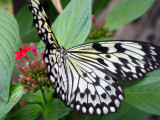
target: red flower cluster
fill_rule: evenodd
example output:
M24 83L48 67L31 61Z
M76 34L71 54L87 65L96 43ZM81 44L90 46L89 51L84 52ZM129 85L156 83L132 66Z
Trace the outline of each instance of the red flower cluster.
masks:
M44 62L44 57L43 59L44 53L45 52L42 52L40 53L42 61L43 62L39 62L38 58L37 51L33 43L31 43L29 48L28 49L26 44L23 48L22 50L20 47L19 51L16 51L14 52L16 56L15 61L18 60L19 60L23 63L24 67L23 67L18 64L16 64L17 68L23 73L23 75L19 75L20 78L19 81L23 86L25 90L26 88L26 92L34 92L40 89L44 89L48 88L48 90L51 90L53 86L54 87L52 82L48 79L47 74L46 64ZM31 49L35 59L35 61L30 61L27 55L27 51L28 53ZM27 60L26 64L23 59L22 59L23 57Z

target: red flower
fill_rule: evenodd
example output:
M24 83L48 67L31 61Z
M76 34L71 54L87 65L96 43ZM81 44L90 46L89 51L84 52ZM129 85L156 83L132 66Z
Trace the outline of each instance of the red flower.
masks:
M19 51L16 51L14 52L16 56L15 61L20 59L22 57L26 56L27 52L32 49L31 48L30 46L27 50L27 45L25 45L22 50L20 47Z

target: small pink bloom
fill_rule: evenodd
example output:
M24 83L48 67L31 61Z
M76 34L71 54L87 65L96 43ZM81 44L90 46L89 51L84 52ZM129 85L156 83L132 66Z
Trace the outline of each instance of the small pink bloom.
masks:
M29 63L29 66L32 70L33 68L33 66L27 55L25 56L24 56L28 63Z
M25 69L18 64L16 64L16 66L19 70L20 71L25 74L27 73Z
M94 15L92 15L92 20L93 24L96 24L97 23L96 19Z
M21 83L25 83L25 79L21 78L17 80Z
M35 60L39 60L38 59L37 51L33 43L31 43L30 46L32 51L35 58Z
M106 21L104 18L102 22L102 27L105 25Z
M42 74L41 79L42 84L45 84L45 79Z
M25 77L21 75L19 75L20 78L25 79Z
M29 83L34 84L34 82L31 77L28 77L27 80Z
M48 90L51 91L52 89L52 87L48 87Z
M37 69L39 66L39 61L35 61L34 64L34 65Z
M44 63L44 52L40 52L41 60L42 58L42 63Z
M26 85L25 85L23 87L24 89L28 89L29 91L30 87Z
M36 92L36 89L34 89L30 92L32 93Z
M38 89L41 88L37 85L36 84L35 89Z

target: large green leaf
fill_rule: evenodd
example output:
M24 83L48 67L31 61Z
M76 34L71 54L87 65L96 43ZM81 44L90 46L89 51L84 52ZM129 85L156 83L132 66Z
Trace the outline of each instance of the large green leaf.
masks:
M23 37L24 37L24 36L26 32L31 26L33 22L33 17L29 9L28 5L25 5L18 13L16 16L16 18L18 22L20 32L20 36Z
M14 65L14 60L15 56L14 55L14 51L17 50L19 41L19 36L18 25L14 17L6 11L0 8L0 100L6 102L8 101L9 94L10 82L13 71Z
M39 42L40 41L40 37L38 35L37 29L35 27L31 27L30 29L25 32L25 36L24 34L22 38L21 36L21 40L23 44L32 43Z
M146 85L135 87L128 89L125 90L126 102L130 104L139 109L152 114L160 115L160 80L159 82L151 83L148 85Z
M150 85L151 83L160 82L160 70L155 70L157 71L154 71L150 73L149 72L146 76L145 74L145 77L136 81L126 82L122 82L121 84L124 90L135 87L139 87L145 85Z
M41 115L42 111L42 107L40 105L36 104L31 104L27 105L22 108L15 113L10 119L11 120L35 120Z
M45 120L57 120L68 114L68 113L72 110L68 108L58 99L53 99L53 100L47 103L45 113L44 111Z
M39 90L34 93L27 94L23 95L23 99L27 101L27 102L36 103L42 103L42 100L40 90ZM46 93L45 91L46 95L47 101L50 101L52 98L54 90L50 91L46 90Z
M132 82L124 84L123 85L124 90L126 98L125 101L130 104L139 109L152 114L160 115L160 100L159 102L160 96L160 70L157 70L157 71L147 74L145 78L142 79L135 82Z
M25 90L23 88L21 84L18 84L11 86L9 101L7 103L3 102L2 103L0 99L0 119L4 117L12 108L20 99L23 94Z
M52 26L55 33L56 37L58 40L59 44L63 46L67 49L68 49L76 45L84 43L85 40L89 33L91 26L91 0L72 0L69 4L56 20Z
M134 20L142 15L148 10L155 0L124 0L118 4L110 11L106 17L106 26L109 26L111 32L112 31L113 31L122 26Z
M60 1L62 5L63 10L71 0L60 0Z

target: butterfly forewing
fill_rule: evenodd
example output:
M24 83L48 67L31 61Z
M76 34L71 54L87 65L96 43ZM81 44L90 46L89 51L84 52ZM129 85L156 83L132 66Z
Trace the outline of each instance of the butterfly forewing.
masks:
M59 47L59 45L54 34L47 16L40 2L38 1L40 0L27 0L27 1L29 5L29 7L34 17L34 18L33 22L36 27L38 31L38 33L40 37L46 45L47 44L52 44L55 48Z
M45 53L44 55L44 59L47 65L48 73L48 75L50 79L55 85L56 91L61 94L63 100L65 99L63 94L67 91L67 81L65 69L64 65L65 65L63 57L63 53L60 51L60 47L58 43L51 27L49 21L45 12L39 0L27 0L30 9L33 14L34 18L33 22L37 29L40 37L44 42L46 45Z
M159 47L149 43L134 41L125 41L121 40L123 41L118 41L98 42L86 44L85 44L71 48L69 51L70 56L74 58L77 61L82 61L91 65L95 65L101 67L99 68L105 72L103 73L105 73L116 79L123 81L133 81L144 76L147 72L153 71L155 69L160 67L160 49Z

